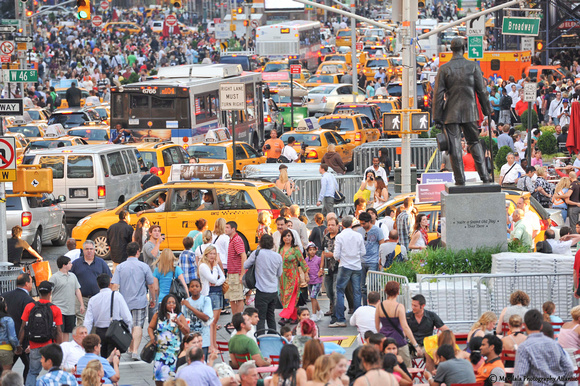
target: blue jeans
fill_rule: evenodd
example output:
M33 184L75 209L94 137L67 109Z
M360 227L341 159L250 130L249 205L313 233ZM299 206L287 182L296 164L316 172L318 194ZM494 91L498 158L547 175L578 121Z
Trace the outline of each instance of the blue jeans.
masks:
M361 278L361 283L362 303L363 305L367 305L367 287L366 280L367 272L370 271L378 271L378 262L376 263L362 263Z
M361 306L361 270L353 270L343 267L339 267L336 280L336 292L335 315L338 322L342 323L346 323L345 314L345 309L344 305L345 297L345 289L349 281L352 281L352 285L354 294L354 310Z
M30 366L25 385L28 386L36 386L36 381L38 376L43 369L40 361L41 359L40 348L34 348L36 349L31 349L29 354Z

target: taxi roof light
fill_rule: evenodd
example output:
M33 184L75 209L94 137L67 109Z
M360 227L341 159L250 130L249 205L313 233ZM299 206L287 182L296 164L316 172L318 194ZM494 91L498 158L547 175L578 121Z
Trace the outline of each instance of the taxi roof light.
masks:
M216 143L227 142L231 140L231 136L229 131L230 130L224 127L222 128L213 129L209 130L204 139L203 143L209 144L210 143Z

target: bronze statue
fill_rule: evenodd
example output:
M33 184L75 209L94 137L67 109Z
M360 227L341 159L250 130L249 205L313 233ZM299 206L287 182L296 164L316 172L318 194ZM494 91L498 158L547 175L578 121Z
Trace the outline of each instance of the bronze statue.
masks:
M443 131L447 137L448 143L448 150L456 185L465 185L464 165L462 159L461 130L463 131L467 145L474 159L479 176L484 183L490 183L491 179L486 167L484 150L479 140L478 122L479 118L476 95L485 116L491 116L491 109L481 70L478 64L464 58L465 44L462 38L454 38L451 43L451 49L454 55L449 62L441 66L437 74L434 92L433 119L436 124L443 126Z

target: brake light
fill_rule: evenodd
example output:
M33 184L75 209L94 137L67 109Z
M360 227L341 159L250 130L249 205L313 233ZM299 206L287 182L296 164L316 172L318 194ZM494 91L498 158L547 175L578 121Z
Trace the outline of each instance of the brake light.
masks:
M18 158L17 156L17 165L21 165L23 160L23 156L19 156Z
M550 226L552 227L556 227L559 225L551 219L550 220Z
M543 231L548 230L551 224L552 219L542 219L541 221L540 219L541 229Z
M272 122L271 118L268 114L264 119L265 124L266 123L268 123Z
M355 141L357 142L361 142L361 132L356 132L355 135Z
M106 186L98 186L97 190L99 199L106 198Z
M162 176L165 172L165 167L158 167L158 173L157 171L158 176Z
M313 150L312 150L308 152L307 158L310 159L318 159L318 155L317 151Z
M423 100L424 98L424 104L428 104L429 98L427 95L424 95Z
M30 212L23 212L21 215L21 226L24 227L25 227L31 224L32 218L32 213Z

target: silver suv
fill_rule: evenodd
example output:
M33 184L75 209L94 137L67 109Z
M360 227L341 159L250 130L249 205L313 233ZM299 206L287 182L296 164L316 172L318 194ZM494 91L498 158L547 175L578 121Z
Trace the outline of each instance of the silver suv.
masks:
M22 239L26 240L40 255L42 248L42 244L50 242L54 245L65 245L68 235L64 211L59 204L67 199L62 195L57 199L51 194L45 193L40 197L7 197L6 205L7 215L7 238L11 238L11 228L17 225L21 226L23 230ZM8 184L6 193L11 195L12 191L8 190Z

